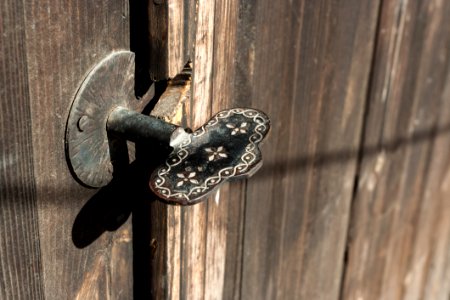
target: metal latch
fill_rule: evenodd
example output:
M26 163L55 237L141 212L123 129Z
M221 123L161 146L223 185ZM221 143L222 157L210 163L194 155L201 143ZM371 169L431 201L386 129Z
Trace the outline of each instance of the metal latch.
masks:
M113 141L118 139L134 142L156 140L171 147L172 151L164 162L152 172L149 185L153 192L162 199L175 204L190 205L200 201L226 181L235 178L248 177L258 170L262 163L262 158L258 145L263 140L270 128L269 118L262 112L251 108L234 108L222 111L213 116L208 122L195 131L169 123L155 117L140 113L143 103L137 103L134 94L134 53L126 51L120 51L112 54L99 63L90 73L84 81L77 94L71 108L66 129L66 151L71 171L81 183L91 187L100 187L109 183L112 178L114 162L115 145Z

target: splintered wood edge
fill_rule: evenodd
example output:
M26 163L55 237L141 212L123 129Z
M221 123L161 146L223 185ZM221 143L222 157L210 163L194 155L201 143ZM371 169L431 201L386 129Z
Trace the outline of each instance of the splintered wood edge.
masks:
M184 119L185 115L184 105L189 102L190 98L191 84L191 70L188 65L181 73L171 80L168 81L168 85L165 92L161 96L151 113L151 115L155 116L173 124L182 126L186 123Z
M151 286L156 298L162 293L161 286L166 286L171 297L169 298L180 298L181 290L181 283L179 279L181 275L181 269L179 266L179 260L181 256L181 247L182 239L181 235L182 227L181 221L182 206L169 205L165 202L161 201L151 201L152 221L151 232L152 240L157 242L158 246L156 250L158 253L150 266L151 270L159 273L163 270L161 276L156 276L152 278ZM168 82L168 87L161 97L150 114L173 124L184 126L186 125L186 112L185 105L190 104L191 82L191 70L188 66L183 72Z

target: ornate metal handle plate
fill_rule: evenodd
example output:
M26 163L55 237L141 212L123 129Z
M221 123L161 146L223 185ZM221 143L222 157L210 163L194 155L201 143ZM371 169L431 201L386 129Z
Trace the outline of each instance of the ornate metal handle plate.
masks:
M258 170L262 162L262 157L258 145L262 141L269 129L269 119L265 114L254 109L234 108L217 113L208 123L192 133L186 134L173 145L174 150L163 165L159 167L153 172L150 182L150 186L155 193L162 198L168 201L186 205L197 203L200 199L213 191L227 180L251 175Z

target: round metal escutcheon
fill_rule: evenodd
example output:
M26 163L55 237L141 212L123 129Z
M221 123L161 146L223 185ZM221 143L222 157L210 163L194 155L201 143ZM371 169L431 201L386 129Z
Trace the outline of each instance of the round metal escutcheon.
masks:
M67 158L70 170L76 179L85 186L96 188L107 185L112 179L113 173L113 164L110 149L116 148L111 146L112 140L107 138L106 123L109 113L115 108L121 106L140 112L146 106L146 99L151 98L152 87L142 99L136 99L134 90L135 60L134 53L127 51L112 52L92 69L81 85L76 95L71 108L66 127L65 145ZM134 147L133 143L128 143L128 153L124 154L129 155L130 159L134 159Z

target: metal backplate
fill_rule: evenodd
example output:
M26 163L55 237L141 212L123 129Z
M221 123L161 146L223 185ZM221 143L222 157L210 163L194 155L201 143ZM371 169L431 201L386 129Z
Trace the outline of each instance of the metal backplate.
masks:
M111 145L114 141L108 140L106 125L108 115L116 106L122 106L140 112L144 108L148 101L153 95L153 85L142 99L136 99L134 90L135 60L134 53L127 51L119 51L111 54L97 64L84 80L74 99L67 122L65 142L67 159L72 173L80 183L90 187L101 187L109 183L112 179L113 167L110 152ZM128 149L131 160L134 156L134 145L128 142Z

